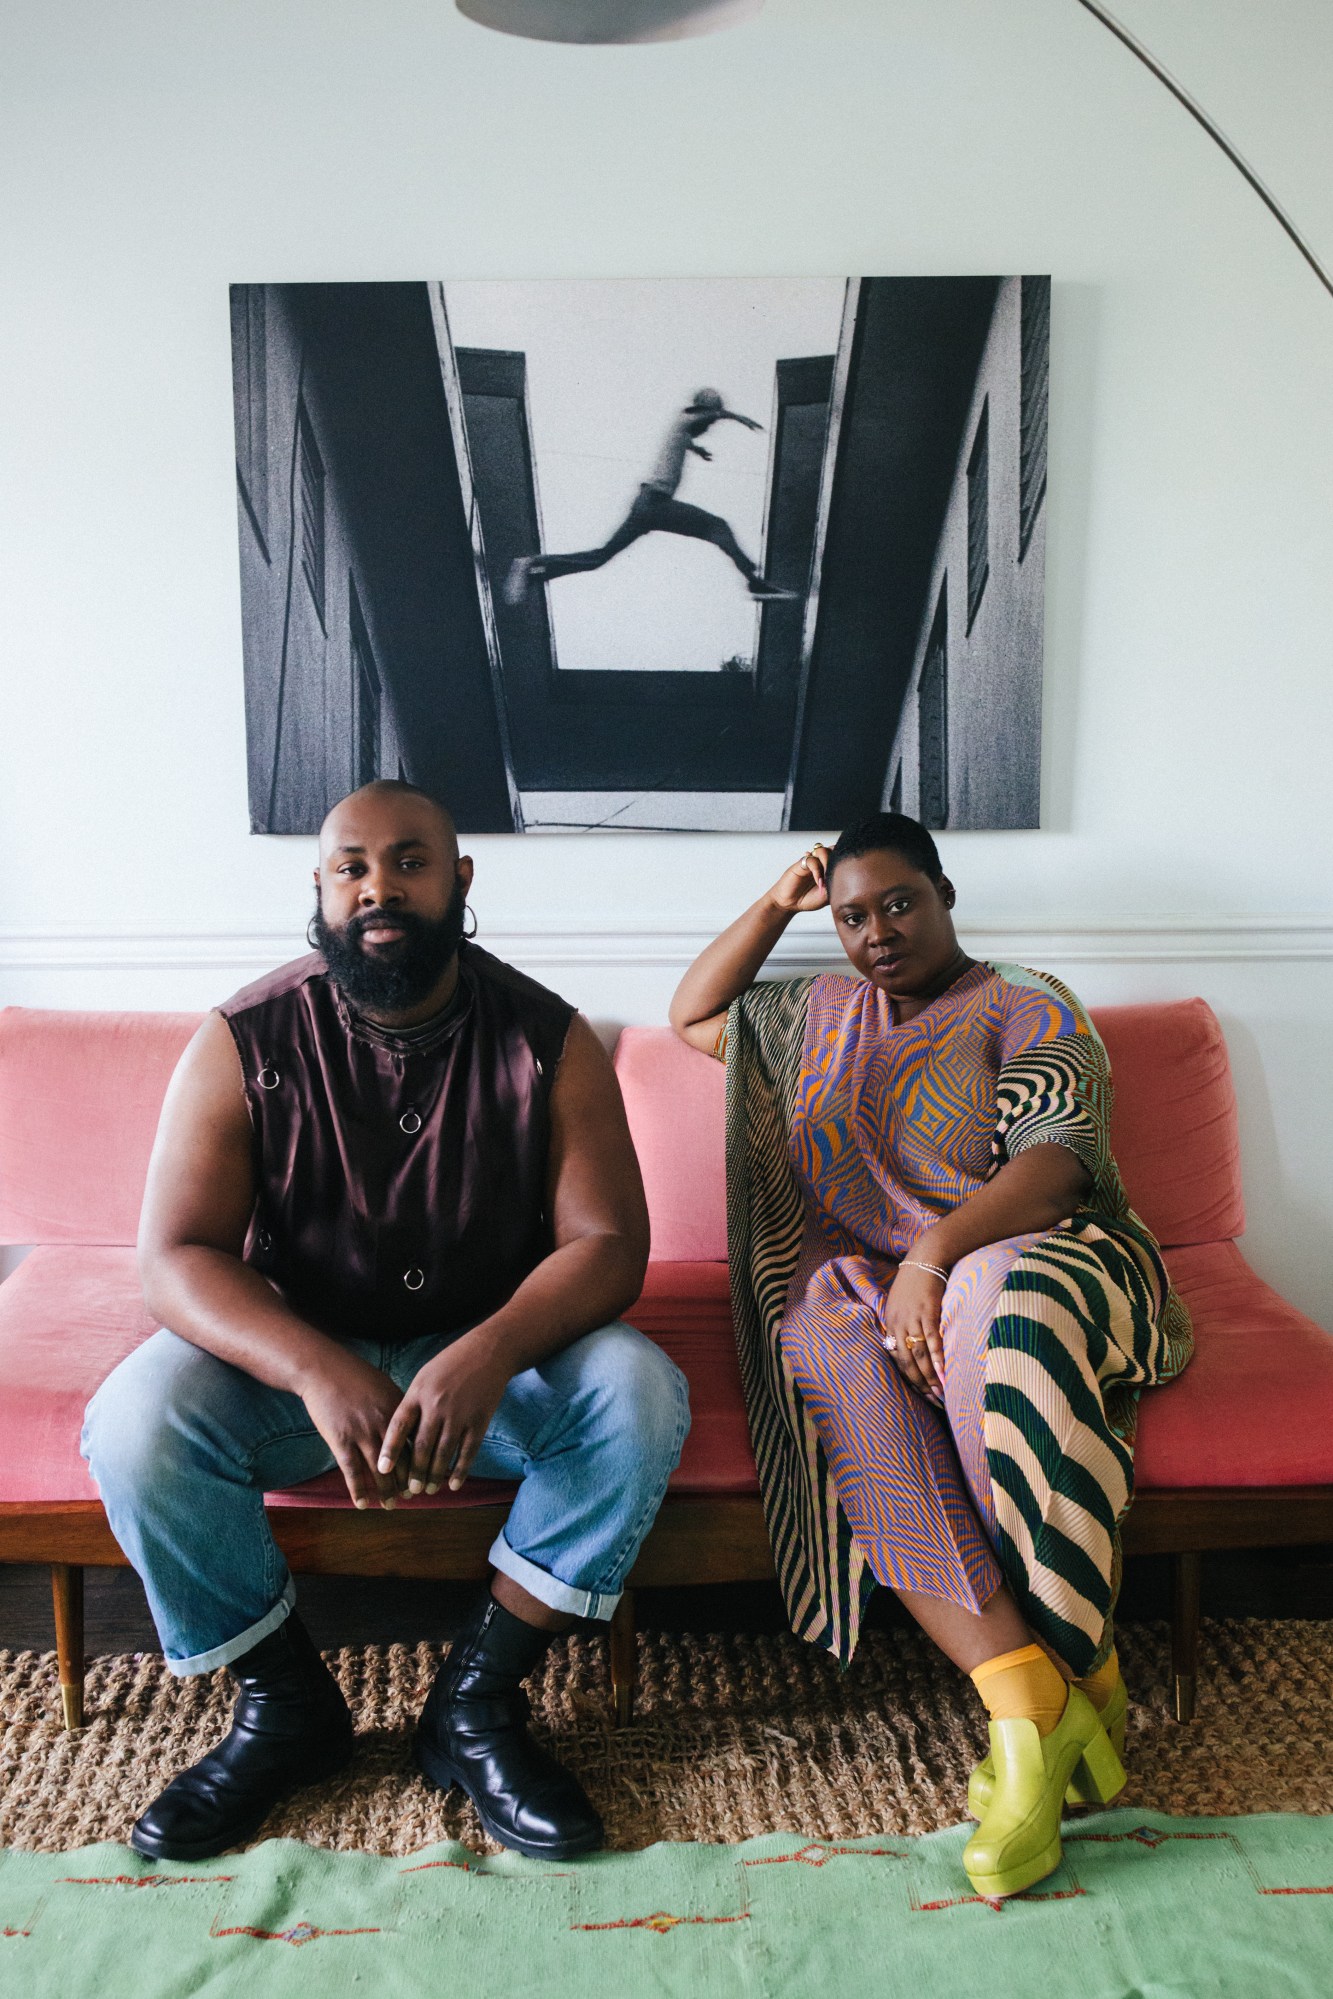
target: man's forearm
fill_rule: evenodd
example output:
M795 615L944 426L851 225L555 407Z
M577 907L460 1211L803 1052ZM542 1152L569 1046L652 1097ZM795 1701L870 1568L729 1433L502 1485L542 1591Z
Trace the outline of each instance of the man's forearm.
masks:
M470 1336L503 1358L510 1378L599 1327L614 1320L634 1302L641 1290L646 1262L641 1252L623 1236L607 1233L580 1237L552 1251L518 1288L506 1304L472 1330Z
M156 1253L141 1267L144 1298L153 1317L176 1334L270 1386L301 1395L305 1384L336 1352L336 1344L290 1311L272 1285L259 1273L229 1253L201 1245L180 1245Z

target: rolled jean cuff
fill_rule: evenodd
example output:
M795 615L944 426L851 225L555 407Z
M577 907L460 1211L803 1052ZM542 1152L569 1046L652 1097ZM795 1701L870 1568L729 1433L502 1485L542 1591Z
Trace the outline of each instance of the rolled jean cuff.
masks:
M289 1616L295 1604L295 1589L293 1580L289 1576L283 1595L263 1617L234 1638L205 1652L179 1660L168 1656L165 1662L172 1676L187 1677L211 1673L242 1657L278 1628Z
M491 1547L488 1558L493 1567L516 1582L531 1595L551 1609L569 1613L580 1618L609 1621L620 1601L622 1591L606 1592L578 1588L562 1582L514 1551L501 1532Z

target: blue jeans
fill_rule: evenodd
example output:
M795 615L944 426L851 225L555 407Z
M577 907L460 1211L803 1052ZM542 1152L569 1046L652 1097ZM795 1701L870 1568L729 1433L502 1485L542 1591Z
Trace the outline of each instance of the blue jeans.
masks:
M113 1371L88 1405L81 1445L118 1543L143 1581L168 1666L178 1676L211 1672L242 1656L284 1621L294 1603L293 1581L267 1524L262 1493L297 1485L330 1469L335 1461L298 1395L272 1388L165 1329L152 1336ZM547 1606L588 1618L609 1620L677 1462L689 1425L687 1383L670 1359L640 1332L618 1321L602 1327L511 1380L471 1469L478 1478L522 1481L503 1530L489 1553L491 1562ZM404 1388L453 1335L405 1343L348 1341L350 1348Z

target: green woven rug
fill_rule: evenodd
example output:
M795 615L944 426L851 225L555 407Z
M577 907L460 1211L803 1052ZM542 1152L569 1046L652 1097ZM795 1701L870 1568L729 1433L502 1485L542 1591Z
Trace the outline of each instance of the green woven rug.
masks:
M0 1851L0 1992L36 1999L84 1993L102 1999L173 1999L182 1994L418 1999L445 1990L467 1999L603 1999L678 1994L693 1999L843 1999L902 1994L905 1999L1027 1999L1044 1990L1091 1999L1326 1999L1333 1982L1333 1819L1290 1816L1189 1820L1120 1809L1068 1822L1063 1869L1027 1897L992 1905L970 1894L958 1860L968 1827L925 1835L822 1842L774 1833L733 1846L667 1844L560 1866L478 1855L453 1843L396 1859L317 1849L284 1839L196 1866L146 1863L124 1846L100 1845L61 1855Z

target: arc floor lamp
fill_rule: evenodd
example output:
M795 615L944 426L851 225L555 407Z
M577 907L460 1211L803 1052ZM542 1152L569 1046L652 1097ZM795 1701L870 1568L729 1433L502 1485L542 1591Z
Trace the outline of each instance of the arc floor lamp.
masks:
M455 0L460 13L479 24L517 36L557 42L609 45L672 41L715 32L750 20L760 12L765 0ZM1137 58L1211 138L1275 218L1325 290L1333 297L1333 278L1271 191L1203 107L1138 38L1099 0L1074 1ZM820 0L808 0L817 9Z

